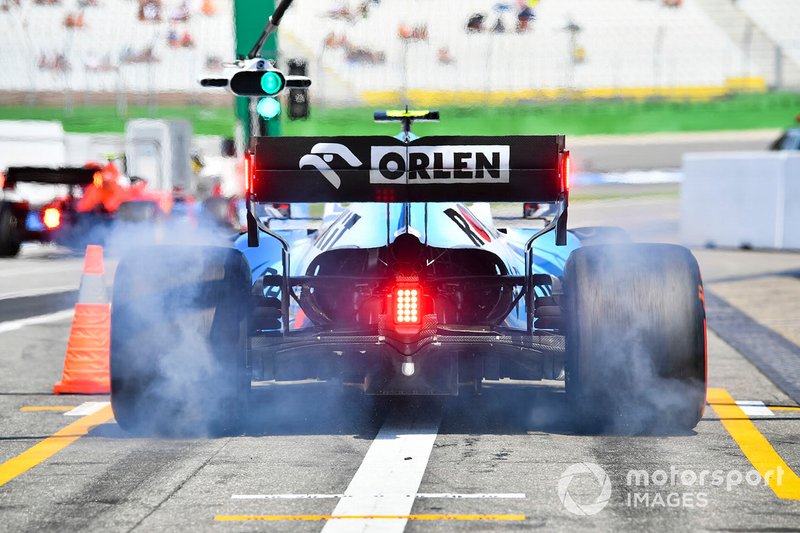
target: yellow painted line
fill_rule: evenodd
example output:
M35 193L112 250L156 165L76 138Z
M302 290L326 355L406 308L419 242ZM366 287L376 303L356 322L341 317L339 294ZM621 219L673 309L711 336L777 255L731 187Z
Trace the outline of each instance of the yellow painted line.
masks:
M37 411L69 411L75 408L75 406L25 406L20 408L20 411L26 412Z
M62 429L15 457L0 465L0 487L54 455L90 431L92 427L105 423L113 418L113 412L110 405L97 412L83 417Z
M773 492L781 499L800 500L800 479L783 460L767 440L758 430L725 389L712 389L707 392L708 402L717 414L725 428L754 467L768 483Z
M415 515L219 515L215 516L215 521L314 521L337 520L399 520L436 521L522 521L526 519L525 515L505 514L419 514Z
M800 411L800 407L784 406L767 406L768 409L775 411Z

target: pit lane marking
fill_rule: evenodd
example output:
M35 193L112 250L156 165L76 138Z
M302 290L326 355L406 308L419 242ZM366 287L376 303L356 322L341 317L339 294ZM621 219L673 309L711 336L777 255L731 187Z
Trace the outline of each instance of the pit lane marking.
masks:
M13 458L0 465L0 487L51 457L77 440L88 433L93 427L107 422L114 417L110 404L96 412L82 417Z
M406 494L417 494L438 432L442 416L441 408L429 409L420 408L401 412L395 409L391 412L373 441L360 466L344 493L346 497L340 499L322 530L326 533L379 530L383 533L403 532L411 514L415 498L406 498Z
M800 500L800 479L794 471L790 468L756 427L746 414L725 389L709 388L707 393L708 403L716 413L725 428L754 467L767 482L778 498L791 500ZM776 474L782 469L780 480Z
M394 531L390 524L370 522L375 520L400 521L405 525L406 521L498 521L526 521L525 515L509 514L418 514L416 515L219 515L215 516L215 521L328 521L322 531L327 530L329 525L339 521L343 530L348 531L368 531L372 528L382 531ZM364 526L344 522L353 521L364 521Z
M24 406L19 409L22 412L27 412L50 411L69 411L73 410L76 406Z
M65 320L72 317L74 313L74 309L69 309L47 314L16 320L0 322L0 334L18 330L30 326Z
M101 402L85 402L71 410L65 413L64 412L64 416L85 416L90 415L96 413L100 411L111 404L107 401Z
M735 403L739 406L743 413L745 413L748 417L757 416L774 416L774 413L761 401L736 401Z
M0 301L8 299L12 299L24 297L43 296L43 295L56 294L67 292L78 291L78 285L66 285L62 286L40 288L36 288L5 293L0 294Z
M425 499L525 499L527 494L521 493L419 493L415 494L392 494L384 495L382 494L372 495L373 498L392 497L397 497ZM337 499L357 497L359 496L344 494L254 494L248 495L232 495L231 499L242 500L293 500L316 499Z
M33 267L13 269L4 269L0 271L0 278L19 276L25 275L24 276L44 274L55 274L76 271L80 272L80 268L82 267L82 263L77 263L73 265L63 265L58 267L54 266L42 267L37 268Z

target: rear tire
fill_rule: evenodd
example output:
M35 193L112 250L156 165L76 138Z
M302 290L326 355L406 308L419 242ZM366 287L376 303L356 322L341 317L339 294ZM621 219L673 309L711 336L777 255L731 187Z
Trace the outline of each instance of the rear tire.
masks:
M185 436L226 434L237 430L250 386L247 359L250 271L242 254L234 249L196 246L166 247L151 246L137 249L121 260L115 278L112 312L111 350L111 400L117 423L127 431L147 434Z
M19 253L21 246L21 234L20 221L10 205L0 202L0 257L15 257Z
M567 394L583 423L583 429L627 433L659 433L691 430L703 414L706 394L706 349L703 289L697 262L688 249L679 246L655 244L624 245L591 246L574 250L566 263L564 277L564 300L566 323L566 382Z

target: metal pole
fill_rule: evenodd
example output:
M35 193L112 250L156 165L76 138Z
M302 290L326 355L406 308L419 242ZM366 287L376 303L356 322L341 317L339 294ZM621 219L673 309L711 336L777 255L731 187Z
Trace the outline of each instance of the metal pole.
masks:
M781 89L783 86L783 53L782 49L780 45L775 45L774 49L775 55L775 80L774 89Z

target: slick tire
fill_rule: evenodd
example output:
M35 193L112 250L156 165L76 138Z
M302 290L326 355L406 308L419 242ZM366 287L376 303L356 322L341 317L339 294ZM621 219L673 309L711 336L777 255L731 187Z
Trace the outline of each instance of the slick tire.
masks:
M111 401L117 422L126 431L143 434L170 436L212 436L237 432L250 387L250 377L247 367L250 271L242 253L229 248L197 246L167 247L152 246L137 249L122 259L116 272L112 305L111 352Z
M17 216L9 205L0 202L0 257L15 257L20 252L21 242L19 220Z
M703 287L697 262L688 250L680 246L657 244L587 246L573 251L565 265L564 282L564 304L566 336L566 393L579 418L582 430L632 434L685 432L692 429L702 416L706 395L706 337Z

